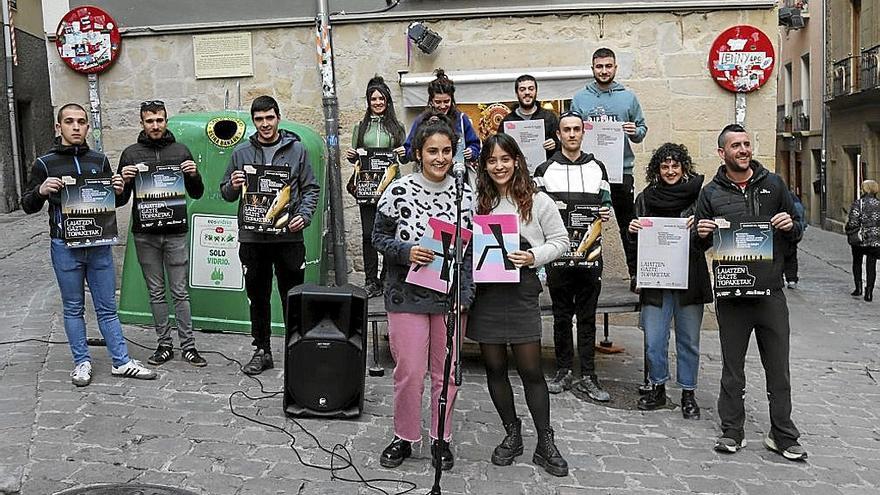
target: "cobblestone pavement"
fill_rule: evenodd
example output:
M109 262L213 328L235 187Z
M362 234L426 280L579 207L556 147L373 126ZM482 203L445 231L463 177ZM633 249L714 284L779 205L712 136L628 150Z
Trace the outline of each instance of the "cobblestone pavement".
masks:
M768 494L875 494L880 492L880 386L880 304L850 297L849 251L842 236L810 228L800 249L801 281L799 289L787 290L792 318L792 374L794 417L810 455L809 463L793 464L760 446L769 423L761 365L753 343L747 364L747 448L729 457L716 454L711 448L718 431L715 407L720 373L720 352L714 324L703 330L699 399L704 412L701 421L685 421L675 407L648 413L583 402L570 393L552 397L552 418L560 448L572 468L569 476L555 479L530 463L536 438L515 373L511 374L525 428L526 451L513 466L498 468L488 461L492 449L504 433L489 398L478 357L469 351L454 421L455 467L443 476L443 493L506 494L672 494L695 493ZM427 493L433 481L427 447L416 445L413 457L393 471L379 467L378 454L392 437L391 363L385 346L381 357L387 373L382 378L367 377L365 413L352 421L299 420L298 425L283 415L280 395L254 401L234 392L242 389L253 397L263 397L259 386L218 354L205 353L210 365L196 369L176 359L160 367L158 380L149 382L111 378L109 359L103 348L92 348L94 381L81 390L70 384L71 361L68 346L31 342L0 346L0 493L42 495L88 484L138 482L174 486L210 495L380 493L364 485L332 480L328 470L305 466L298 460L327 468L331 455L316 448L316 439L327 449L343 444L364 477L392 479L374 485L392 493L406 489L405 480L419 486L410 493ZM60 302L48 257L48 239L43 215L25 217L19 213L0 217L0 272L4 297L0 303L2 341L31 338L64 341ZM600 377L616 395L617 405L634 402L641 377L641 333L624 323L612 327L612 338L628 350L622 354L598 356ZM199 333L196 340L200 350L214 350L242 360L250 357L250 338L237 334ZM281 339L275 338L276 369L263 374L266 391L282 389ZM126 325L126 337L152 348L155 340L151 329ZM230 401L237 413L287 429L295 438L295 452L287 435L230 414ZM129 345L132 356L145 361L151 350ZM90 335L98 336L90 308ZM336 473L340 477L355 478L350 469ZM678 389L668 394L677 403Z

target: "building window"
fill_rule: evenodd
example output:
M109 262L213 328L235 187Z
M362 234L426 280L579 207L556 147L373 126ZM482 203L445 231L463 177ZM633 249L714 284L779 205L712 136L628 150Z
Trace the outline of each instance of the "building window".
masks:
M809 52L801 57L800 72L800 96L804 103L802 112L804 116L809 117L810 113L811 87L811 77L810 56Z
M785 116L790 118L792 115L792 67L791 62L784 65L784 94Z

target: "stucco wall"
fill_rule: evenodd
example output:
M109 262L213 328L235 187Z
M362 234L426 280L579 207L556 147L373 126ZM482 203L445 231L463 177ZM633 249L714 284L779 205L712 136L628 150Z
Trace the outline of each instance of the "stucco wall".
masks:
M609 46L632 65L622 82L638 93L649 127L647 139L636 147L638 173L655 147L668 140L687 144L702 172L712 173L718 164L715 141L720 128L734 120L734 95L719 88L708 76L706 66L710 45L720 31L735 24L752 24L775 38L777 18L774 10L749 10L677 15L658 13L556 16L438 21L429 26L444 37L439 49L430 57L414 51L411 64L407 66L404 22L344 25L334 29L335 62L339 96L342 144L347 146L352 124L362 116L364 83L375 73L385 76L398 102L402 95L396 83L397 71L429 72L438 66L450 71L501 68L588 66L591 52L601 46ZM194 80L191 35L172 35L124 38L120 60L101 77L105 148L113 161L137 134L138 103L144 99L163 98L171 113L221 109L227 89L237 103L236 82L240 82L244 109L257 94L272 94L279 100L284 116L323 130L320 90L312 31L303 27L253 31L255 74L254 78ZM748 95L747 127L754 132L757 158L772 168L775 154L775 113L776 83L774 77L760 91ZM50 60L54 105L70 101L85 102L87 94L85 78L66 69L55 55ZM360 267L359 229L355 206L346 195L348 239L354 265ZM344 180L351 172L345 164L342 173Z

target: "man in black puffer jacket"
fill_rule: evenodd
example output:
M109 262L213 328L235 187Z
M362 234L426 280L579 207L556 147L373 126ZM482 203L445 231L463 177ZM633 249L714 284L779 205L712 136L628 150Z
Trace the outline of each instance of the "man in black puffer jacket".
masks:
M790 460L805 460L808 454L798 443L799 432L791 419L791 402L789 364L789 313L782 287L783 255L789 245L798 241L802 233L792 200L782 179L753 160L749 134L742 126L734 124L724 128L718 138L718 153L724 162L712 182L702 190L697 201L695 219L697 227L693 240L704 251L713 245L713 233L717 227L715 219L721 217L769 217L773 230L773 268L769 296L715 299L723 362L718 411L721 420L722 436L716 440L715 451L733 453L746 445L743 428L745 417L744 403L745 385L744 364L751 334L754 328L765 372L770 409L771 429L764 441L765 446Z
M136 221L132 222L132 230L138 259L148 289L152 313L158 338L158 348L148 360L150 364L159 365L173 358L173 346L165 286L165 275L167 271L169 287L173 301L182 357L190 364L201 367L208 363L196 350L193 329L189 295L187 290L189 251L187 246L188 228L184 201L184 220L174 219L167 224L145 227ZM126 148L121 155L117 171L126 183L121 199L127 203L132 193L139 170L145 164L179 165L186 192L192 199L199 199L203 195L204 185L190 151L184 144L176 142L174 135L167 128L167 112L162 101L155 100L142 102L140 109L140 119L143 130L139 134L137 143ZM133 218L140 215L137 198L132 212Z

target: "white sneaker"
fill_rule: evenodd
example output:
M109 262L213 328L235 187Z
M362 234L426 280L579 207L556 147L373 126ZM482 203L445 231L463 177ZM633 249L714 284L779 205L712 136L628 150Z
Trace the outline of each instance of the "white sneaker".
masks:
M155 371L145 367L138 361L130 358L130 361L119 367L113 366L111 370L112 375L116 376L149 380L154 379L158 376Z
M73 384L78 387L83 387L90 384L92 377L92 367L90 361L85 361L75 366L70 375Z

